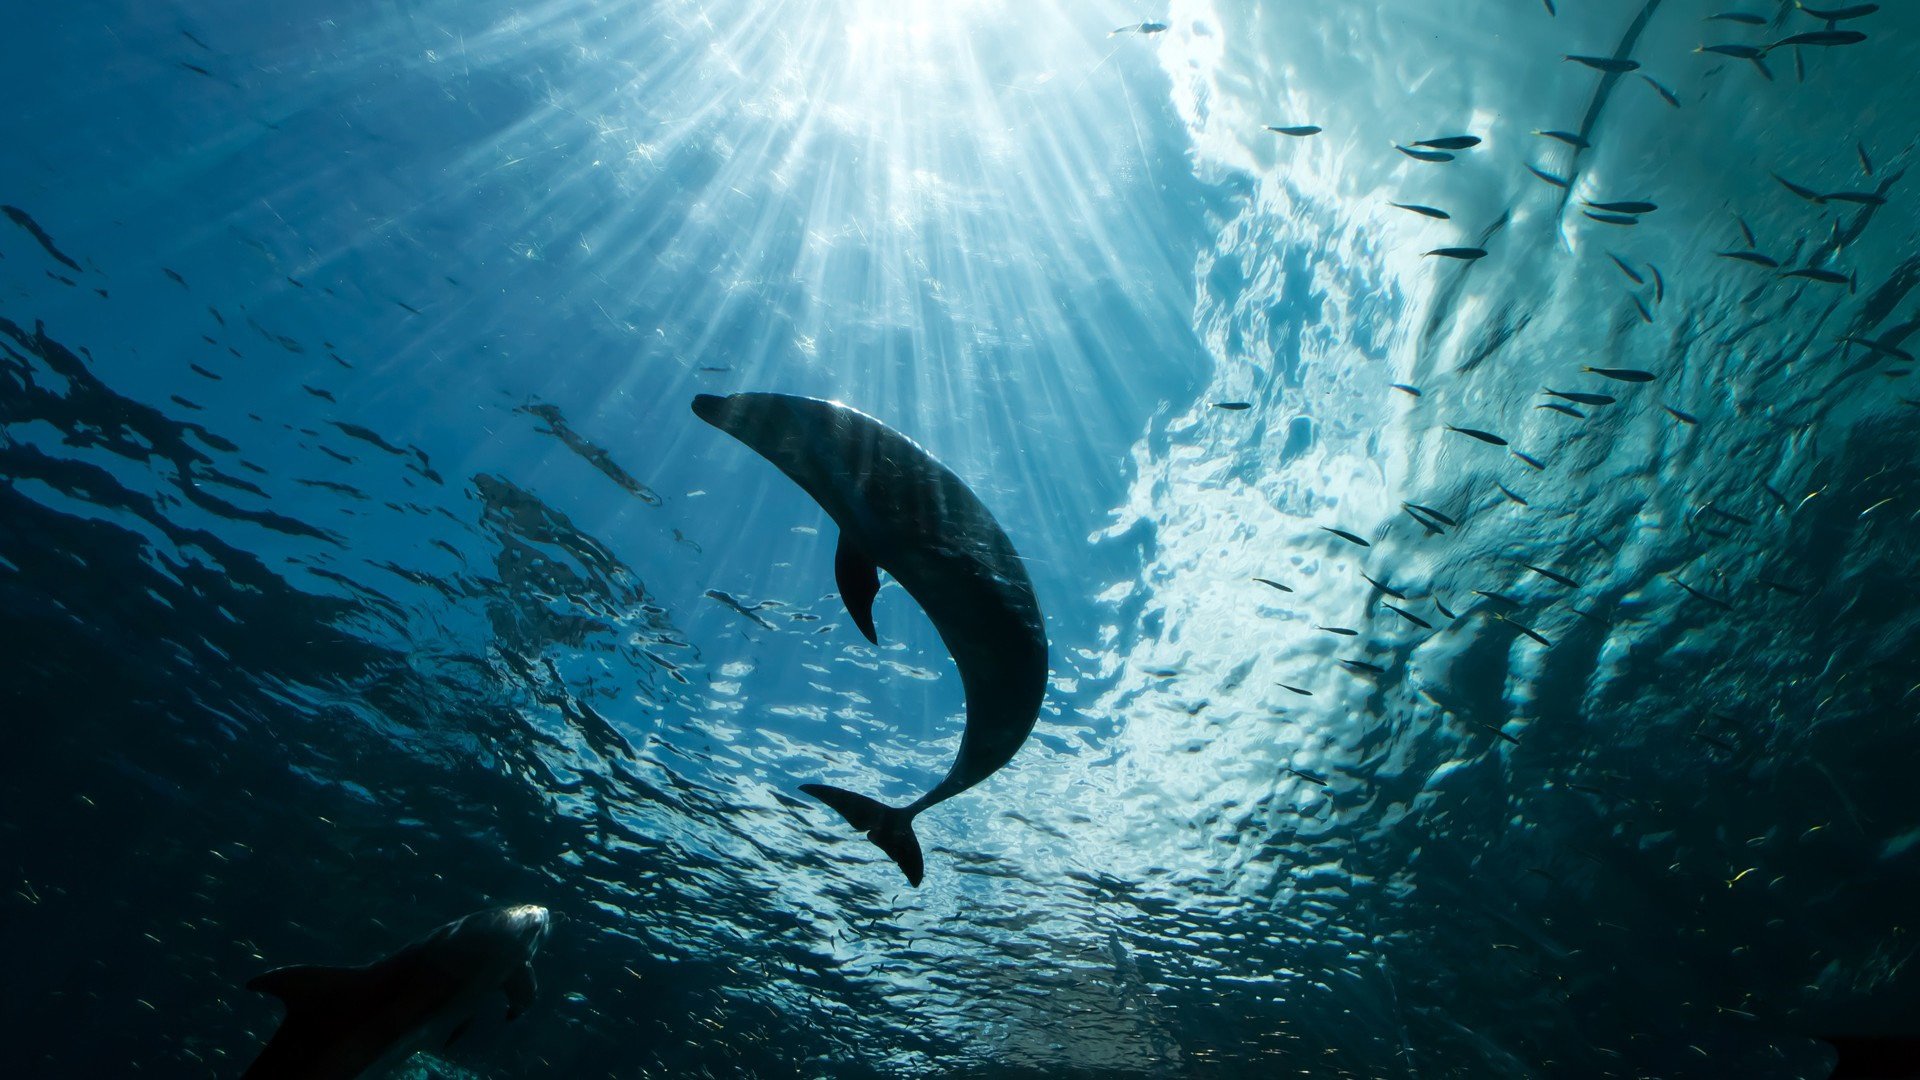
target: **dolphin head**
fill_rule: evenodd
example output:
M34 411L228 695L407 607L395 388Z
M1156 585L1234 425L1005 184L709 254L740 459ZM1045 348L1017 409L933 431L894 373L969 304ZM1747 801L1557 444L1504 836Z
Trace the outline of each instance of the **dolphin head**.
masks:
M871 419L839 402L775 393L738 393L723 397L709 394L696 395L691 406L696 416L728 433L783 467L798 454L817 456L836 442L845 441L843 432L856 418Z
M539 905L519 905L498 910L497 917L500 929L521 946L530 956L545 939L551 930L552 916L548 909Z
M887 465L912 443L860 411L838 402L783 394L753 392L725 396L698 394L691 405L695 415L739 440L790 476L845 527L858 516L863 478Z
M436 930L425 940L460 954L499 961L524 962L532 957L549 932L552 919L549 909L539 905L518 905L489 909L466 916Z

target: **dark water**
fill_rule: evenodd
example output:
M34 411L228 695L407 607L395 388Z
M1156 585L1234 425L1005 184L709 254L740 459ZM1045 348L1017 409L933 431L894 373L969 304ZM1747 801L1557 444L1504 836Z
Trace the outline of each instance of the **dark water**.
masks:
M1108 4L668 3L90 4L11 11L0 55L0 659L0 952L0 1071L23 1076L238 1076L280 1016L244 982L278 964L365 962L468 910L535 901L564 917L541 952L536 1009L412 1070L447 1076L1824 1076L1823 1032L1916 1033L1920 727L1920 385L1912 379L1920 230L1906 177L1920 123L1920 12L1901 2L1854 21L1866 42L1773 50L1759 67L1696 45L1776 41L1826 24L1769 0L1749 27L1702 3L1173 4L1164 35L1104 35L1152 14ZM900 589L881 592L878 649L860 639L833 593L831 521L769 466L690 415L691 396L749 388L845 399L916 437L977 489L1025 555L1048 622L1055 671L1039 728L1008 771L920 819L929 877L919 890L797 786L821 780L905 802L943 774L959 738L960 687L936 633ZM1471 131L1483 144L1420 162L1393 146ZM1619 53L1646 65L1614 79L1560 57ZM1627 226L1582 211L1620 200L1658 204ZM1540 387L1616 399L1554 413ZM1650 384L1584 375L1581 365L1651 371ZM1583 133L1580 153L1532 130Z

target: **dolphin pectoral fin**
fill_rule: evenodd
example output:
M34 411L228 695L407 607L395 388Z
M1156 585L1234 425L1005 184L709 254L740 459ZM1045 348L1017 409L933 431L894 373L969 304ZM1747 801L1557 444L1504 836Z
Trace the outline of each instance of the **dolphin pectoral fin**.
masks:
M872 613L872 605L879 589L877 565L849 541L844 532L839 537L835 558L835 573L837 585L846 607L856 625L870 642L878 644Z
M508 1000L507 1021L512 1021L525 1012L533 1003L536 991L536 983L530 964L524 964L509 977L503 988Z
M801 786L801 791L821 801L840 814L850 825L860 830L898 865L912 886L918 887L924 876L923 854L912 826L913 815L904 810L890 807L866 796L828 785L806 784Z

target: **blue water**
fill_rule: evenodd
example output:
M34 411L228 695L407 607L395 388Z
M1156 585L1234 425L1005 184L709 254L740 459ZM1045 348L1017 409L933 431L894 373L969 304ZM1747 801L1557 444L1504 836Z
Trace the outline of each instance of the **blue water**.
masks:
M536 963L542 995L529 1016L412 1068L443 1076L1825 1076L1824 1032L1920 1033L1912 919L1920 893L1920 562L1920 379L1920 216L1908 178L1920 125L1920 9L1898 0L1857 21L1864 43L1778 49L1756 64L1695 49L1826 29L1778 0L1745 3L1767 26L1703 20L1733 0L1297 4L1176 0L1156 36L1106 32L1157 14L1119 3L895 0L241 4L83 1L10 10L0 53L0 281L0 955L0 1071L20 1076L237 1076L278 1022L279 1005L242 987L269 966L367 961L468 910L536 901L564 916ZM960 737L961 689L938 635L900 588L882 590L871 648L839 606L826 515L771 466L688 412L693 395L745 389L840 398L916 438L975 488L1028 560L1055 665L1040 726L1008 770L919 820L929 871L920 889L797 785L821 780L904 803L944 774ZM1394 146L1469 132L1484 141L1445 162L1415 161ZM1655 202L1630 225L1590 218L1587 202ZM1619 54L1645 65L1615 79L1561 56ZM1554 413L1541 387L1617 400ZM1582 365L1652 371L1650 384L1585 375ZM1583 133L1580 153L1533 130Z

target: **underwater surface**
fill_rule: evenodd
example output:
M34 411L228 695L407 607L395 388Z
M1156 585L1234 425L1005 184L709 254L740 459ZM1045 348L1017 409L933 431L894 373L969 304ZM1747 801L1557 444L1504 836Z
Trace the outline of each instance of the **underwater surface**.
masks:
M1049 0L77 1L12 7L0 50L0 876L0 1067L9 1076L237 1077L283 1011L247 981L283 964L364 964L469 911L524 902L553 910L532 1009L410 1065L410 1075L501 1077L1826 1077L1825 1034L1920 1035L1920 576L1920 180L1920 4L1894 0L1832 22L1776 0L1174 0L1166 10ZM918 441L971 487L1018 548L1044 616L1051 664L1039 723L1008 768L920 818L921 887L799 784L825 782L902 805L937 783L960 745L964 697L946 644L912 596L887 583L867 643L837 593L834 522L790 479L689 409L694 396L748 390L837 398Z

